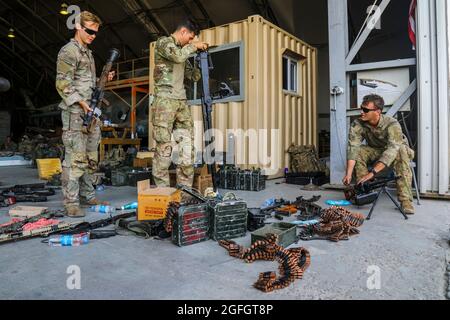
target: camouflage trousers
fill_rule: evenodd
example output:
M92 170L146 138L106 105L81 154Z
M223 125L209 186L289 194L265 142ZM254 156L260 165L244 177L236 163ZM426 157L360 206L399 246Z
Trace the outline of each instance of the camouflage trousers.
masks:
M95 189L93 185L93 175L96 171L98 166L98 148L101 138L101 131L99 125L95 125L90 133L83 133L82 128L82 121L80 113L71 113L67 111L62 111L63 123L63 133L62 138L65 149L65 157L63 162L62 183L62 189L64 197L64 204L66 207L71 206L78 206L80 197L88 201L95 198Z
M413 197L411 185L412 185L412 173L410 163L414 157L414 151L405 145L402 145L392 166L397 176L400 177L397 181L397 195L399 201L413 201ZM368 170L368 165L372 164L378 160L382 155L384 151L383 149L378 149L367 146L362 146L356 160L355 170L357 182L370 172Z
M194 170L193 166L194 160L194 144L193 146L194 136L193 123L191 111L185 100L176 100L167 98L157 97L153 103L151 112L152 116L153 132L153 137L156 142L156 153L153 162L153 176L156 184L161 187L166 187L170 186L170 178L168 170L172 162L172 152L176 144L178 146L177 179L177 183L190 187L192 187L194 174ZM172 134L174 138L175 143L172 142Z

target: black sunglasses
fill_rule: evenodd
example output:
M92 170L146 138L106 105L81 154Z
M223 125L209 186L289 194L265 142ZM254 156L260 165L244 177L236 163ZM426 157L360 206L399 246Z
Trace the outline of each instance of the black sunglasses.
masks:
M83 30L85 30L86 33L92 36L95 35L97 35L98 31L93 30L88 28L84 26L82 26Z
M369 109L361 106L361 110L365 113L367 113L365 114L372 112L372 111L376 111L379 109Z

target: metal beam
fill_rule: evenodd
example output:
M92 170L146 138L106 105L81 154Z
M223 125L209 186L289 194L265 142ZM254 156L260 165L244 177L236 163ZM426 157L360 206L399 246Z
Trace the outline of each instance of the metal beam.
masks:
M52 31L52 32L60 41L65 42L68 40L66 39L59 33L42 18L32 9L23 2L20 0L16 0L16 4L17 3L28 12L36 19L40 22L45 26L46 26L48 30Z
M417 80L415 79L401 96L394 104L390 110L386 113L387 116L391 116L392 117L396 115L405 104L411 97L417 89Z
M341 184L341 180L345 173L347 154L346 150L347 140L347 117L346 110L349 103L349 90L350 80L349 76L346 72L346 67L344 62L348 52L348 11L347 0L328 0L329 45L330 55L330 92L334 88L340 88L342 93L330 96L331 140L331 157L330 161L331 171L331 184Z
M140 56L135 53L135 52L127 43L113 27L110 28L110 29L113 34L119 41L120 42L125 45L125 46L128 50L135 58L139 58ZM84 1L85 5L89 8L90 11L98 16L103 22L106 21L103 17L103 16L98 13L98 11L93 8L93 7L88 1Z
M449 60L448 45L449 43L447 35L448 30L447 9L448 4L446 0L436 0L436 25L438 26L436 31L437 47L437 59L438 93L438 111L439 118L438 122L439 132L439 139L438 146L439 150L438 154L439 164L438 163L439 171L439 184L438 191L440 195L445 195L449 193L449 184L450 180L449 175L449 112Z
M364 30L361 34L361 35L352 46L347 56L345 61L348 66L352 63L356 55L357 55L365 41L366 41L373 29L373 25L375 25L379 20L389 4L390 4L391 0L383 0L378 8L379 10L378 12L373 19L369 25L369 23L365 26Z
M34 66L30 65L21 55L10 48L0 40L0 44L4 49L5 47L6 51L11 55L9 56L13 56L19 60L27 68L32 71L37 75L39 76L43 73L34 68Z
M32 87L27 80L26 80L14 70L0 59L0 65L1 65L14 77L19 80L29 88L32 89Z
M62 17L58 12L56 12L50 7L48 5L45 1L39 0L39 2L43 4L46 8L46 10L47 10L53 14L57 17L57 21L60 21L58 20L61 16ZM94 51L93 50L93 55L104 64L105 62L105 60ZM69 41L65 39L64 40L64 44ZM65 26L65 21L64 24Z
M24 33L17 29L15 29L15 32L22 38L37 50L45 57L47 58L50 63L51 61L52 66L49 68L51 68L54 70L55 70L55 66L53 66L55 59L53 58L45 51L38 45L32 40L27 37ZM10 27L13 27L8 21L1 17L0 16L0 21L1 21L6 24Z
M163 35L169 35L170 33L159 21L157 17L153 15L147 2L145 3L141 0L136 0L136 1L139 6L145 13L147 17L157 30Z
M208 13L202 4L200 0L193 0L193 1L197 6L205 18L208 24L208 28L215 27L215 24L210 17Z
M392 68L405 67L409 67L414 66L418 63L417 62L416 58L413 58L409 59L402 59L394 60L379 62L359 64L354 64L347 67L347 72L353 72L373 70L388 69Z
M278 25L278 21L270 5L268 0L250 0L253 7L259 14L273 23L277 25Z

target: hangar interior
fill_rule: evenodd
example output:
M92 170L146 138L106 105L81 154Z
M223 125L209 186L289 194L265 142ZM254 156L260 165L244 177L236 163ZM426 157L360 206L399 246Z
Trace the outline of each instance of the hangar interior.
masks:
M117 48L122 56L112 65L116 78L105 86L103 114L106 123L98 151L100 164L104 164L108 171L95 173L97 198L118 209L126 203L140 202L146 192L142 177L154 182L151 172L155 149L151 107L154 97L154 44L160 37L170 35L180 21L190 18L201 27L200 39L213 45L210 51L215 68L210 74L213 95L224 82L233 93L216 99L212 107L213 127L222 130L278 130L280 136L269 136L267 144L251 152L252 143L226 134L216 139L216 148L228 164L228 152L244 157L237 172L260 175L258 168L267 169L254 154L267 153L281 162L257 191L235 187L231 192L249 208L263 211L268 202L276 207L254 231L248 227L258 219L256 214L245 213L246 227L236 244L246 247L255 242L255 231L278 224L291 223L295 240L290 246L306 248L313 259L302 280L284 289L268 294L251 286L259 273L275 268L272 262L258 262L247 268L237 259L223 251L212 234L195 245L177 247L169 240L158 239L149 230L145 237L121 236L94 240L79 248L47 248L37 238L3 245L0 232L0 299L271 299L275 300L330 299L446 299L449 281L444 275L449 262L448 233L449 162L448 145L448 56L441 47L450 42L441 29L450 16L441 16L438 9L449 8L442 0L418 1L417 26L418 46L413 47L408 27L412 0L320 0L312 1L280 0L132 0L88 1L0 0L0 90L0 130L0 146L11 142L19 146L15 156L2 149L0 165L0 190L11 192L11 186L41 184L43 180L37 159L64 159L64 150L59 142L62 132L60 97L55 87L58 52L75 34L68 27L77 7L95 13L103 22L91 48L95 59L97 75L101 74L111 48ZM347 137L350 123L359 117L362 96L375 91L386 98L386 111L397 109L396 116L415 155L411 165L416 180L413 185L416 214L405 220L388 196L378 194L377 200L364 205L349 203L351 213L362 213L363 219L374 214L373 219L352 230L358 235L337 243L305 240L304 232L311 229L299 222L305 199L315 196L322 213L333 208L327 201L345 198L341 181L345 170ZM225 165L217 174L222 179L218 188L211 181L211 166L206 173L202 161L204 127L201 95L203 84L185 83L195 125L197 151L194 187L203 193L210 186L221 196L228 193ZM316 162L321 175L289 175L293 167L292 145L303 147L313 145L314 149L301 150ZM12 216L10 211L18 206L43 206L56 212L63 207L63 195L60 187L45 202L37 204L32 200L0 207L0 231ZM66 289L67 268L72 265L80 266L83 273L82 290ZM369 266L380 266L383 273L382 290L372 290L366 284ZM361 44L368 21L378 14L382 7L381 17ZM91 222L108 217L97 210L88 213L85 221ZM172 166L170 171L171 185L176 186L176 169ZM291 204L295 212L283 216L278 209L288 210ZM428 66L426 52L436 60L436 65ZM343 94L333 94L332 89L342 87ZM432 77L433 88L427 88L427 77ZM280 206L276 201L285 199L291 201ZM396 192L391 179L388 190ZM433 108L428 119L426 106ZM353 53L355 43L362 46ZM349 51L353 58L346 62ZM388 63L377 69L379 62Z

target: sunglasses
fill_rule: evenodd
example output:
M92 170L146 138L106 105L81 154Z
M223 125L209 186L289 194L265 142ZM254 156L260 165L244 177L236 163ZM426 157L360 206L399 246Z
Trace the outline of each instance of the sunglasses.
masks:
M365 114L372 112L372 111L376 111L379 109L370 109L363 107L361 107L361 110L365 113L367 113Z
M93 30L88 28L84 26L82 26L83 30L88 34L92 36L97 35L98 31Z

